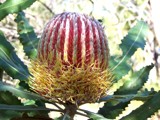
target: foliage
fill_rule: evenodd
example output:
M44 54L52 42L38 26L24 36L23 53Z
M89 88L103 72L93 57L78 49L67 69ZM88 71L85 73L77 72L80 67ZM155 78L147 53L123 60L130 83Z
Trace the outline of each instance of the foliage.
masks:
M127 35L122 39L122 43L120 44L120 48L122 51L122 56L111 55L109 63L110 63L110 67L114 75L114 81L113 86L116 86L116 89L113 95L109 95L100 99L99 102L105 102L104 106L99 109L98 113L94 113L86 110L80 109L83 113L77 112L78 115L86 116L92 120L107 120L116 119L116 117L120 115L131 102L133 100L142 101L143 105L139 106L139 107L120 119L125 120L137 120L139 119L144 120L148 118L160 109L160 100L160 91L156 92L153 88L152 90L143 89L144 85L148 80L148 76L151 70L154 66L153 64L145 66L136 72L133 68L131 58L137 50L139 48L144 49L146 42L146 38L148 34L149 29L148 24L143 21L137 21L137 23L134 27L129 30ZM28 70L28 66L19 58L15 51L15 49L9 40L5 37L5 33L2 31L0 31L0 93L0 118L3 118L3 120L16 119L43 119L47 120L51 119L48 115L49 111L54 111L64 113L61 117L55 119L69 119L69 117L63 108L55 102L49 103L54 105L57 109L52 109L46 108L45 103L49 101L34 93L27 87L23 87L28 85L27 81L31 75ZM32 59L36 58L37 52L36 50L38 42L38 38L34 30L34 27L32 27L27 19L23 10L30 6L35 0L8 0L0 5L0 20L4 19L7 15L15 13L17 15L15 21L17 24L17 31L19 36L17 40L19 40L23 47L24 52L28 59ZM3 76L2 76L4 71L13 79L18 79L20 82L13 86L2 82ZM62 106L64 105L62 102Z
M5 70L9 75L15 79L25 80L29 77L29 73L27 68L28 67L24 65L24 64L19 58L16 54L14 50L14 48L6 39L2 32L0 32L0 44L1 42L0 47L0 64L1 68Z
M1 13L0 20L1 20L6 16L11 13L16 13L28 7L34 2L36 1L34 0L22 0L24 1L20 0L7 0L7 1L0 5L0 15Z
M15 21L17 22L17 26L18 30L19 38L20 41L24 47L24 51L28 57L33 59L34 58L35 58L37 53L37 49L38 39L34 31L32 26L30 26L26 18L25 19L25 15L24 12L19 12Z

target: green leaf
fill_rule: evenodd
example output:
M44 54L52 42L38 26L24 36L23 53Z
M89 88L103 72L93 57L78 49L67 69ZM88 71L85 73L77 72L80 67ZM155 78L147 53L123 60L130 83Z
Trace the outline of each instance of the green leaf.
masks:
M138 119L143 120L145 120L156 112L160 109L160 92L159 92L155 94L152 98L145 102L145 103L135 110L134 110L128 115L122 118L121 120L140 120Z
M103 98L101 98L101 101L106 101L106 102L102 108L101 107L99 111L98 112L98 113L103 115L104 116L108 118L112 118L113 119L117 116L122 113L123 110L127 107L131 100L137 100L146 101L152 97L155 93L155 91L153 90L151 91L145 90L138 93L139 94L135 94L119 95L113 95L107 96Z
M43 113L43 111L35 111L31 112L24 112L26 113L22 112L20 112L24 114L23 115L14 117L14 118L11 119L14 120L54 120L52 119L48 116L48 113L46 114Z
M133 94L119 95L108 95L105 97L101 98L99 102L105 102L103 101L108 102L109 102L113 100L115 101L122 102L127 102L133 100L138 100L145 101L150 98L151 95L155 93L156 92L152 91L145 90L143 91L142 91L137 94Z
M0 68L0 80L2 80L3 76L3 69Z
M117 116L122 113L123 110L127 107L130 102L130 100L125 102L120 102L116 100L112 100L110 101L105 103L103 107L99 109L101 110L98 111L99 114L103 115L103 116L111 119L115 119L116 117Z
M122 57L118 58L115 56L111 56L109 60L109 65L112 70L113 76L114 74L115 81L117 81L127 74L128 72L131 68L131 66L127 63L124 61L123 60L120 65L119 62L121 61Z
M14 87L10 85L5 84L1 82L0 83L0 91L8 91L14 95L15 96L28 99L33 100L45 100L45 99L38 95L30 92L25 91L19 88L19 89Z
M123 86L120 87L114 94L120 95L124 94L122 95L127 94L136 94L139 89L142 88L142 87L147 80L148 80L148 76L150 71L153 67L153 65L145 67L140 70L136 72L134 72L132 71L129 77L129 78L126 79L123 85Z
M134 53L137 49L137 48L141 48L143 49L145 45L145 40L148 34L148 30L149 30L148 26L145 22L141 21L140 21L136 24L135 28L134 26L131 30L130 29L127 36L123 39L121 44L120 45L121 50L122 49L123 53L123 57L124 61L125 59L129 59Z
M43 111L33 111L29 112L31 111L24 112L12 110L0 110L0 118L3 118L3 120L51 120L53 119L49 118L48 113L44 113Z
M3 110L0 110L0 118L3 118L3 120L11 120L16 117L20 117L24 114L22 112L18 112L13 110L11 111L12 110L7 111Z
M114 119L110 119L106 118L99 114L88 111L84 110L84 111L89 117L90 118L93 120L112 120Z
M17 17L15 21L17 22L17 25L19 37L21 43L22 43L24 50L24 51L29 58L35 58L37 56L37 52L38 40L39 40L36 35L32 26L29 25L28 21L25 17L25 16L24 12L19 12Z
M22 111L51 111L53 110L48 108L42 107L28 106L16 105L12 105L0 104L0 110L9 110Z
M0 30L0 68L1 68L6 71L8 75L9 75L13 78L15 79L24 80L28 79L28 78L30 75L26 65L24 65L24 64L19 58L16 54L14 50L14 48L6 39L2 32Z
M31 119L37 120L42 119L47 120L51 120L48 116L48 112L49 112L52 110L44 107L27 106L14 105L10 105L0 104L0 118L3 118L3 120L11 120L11 119L15 120L13 119L18 120L16 119L20 120L18 119L22 120L24 119L33 120Z
M2 91L0 91L0 102L1 104L5 104L12 105L12 104L17 105L21 105L21 101L18 99L19 98L15 96L11 93L7 91L6 92Z
M47 100L40 96L36 94L22 90L23 89L13 87L13 86L5 84L1 82L0 83L0 93L1 91L6 92L6 91L15 96L18 98L20 97L21 98L29 99L22 103L25 105L29 105L40 106L44 108L45 107L45 103ZM47 116L45 115L49 112L47 111L43 111L43 113L41 111L39 114L39 111L33 111L30 113L37 115L37 114L41 115L43 114L43 116ZM10 104L13 104L12 97L11 98L9 94L8 96L11 101ZM7 109L5 110L9 110L11 109ZM6 102L5 103L6 105Z
M112 67L113 73L113 74L117 75L115 77L116 80L118 80L120 79L128 73L131 69L130 65L128 65L128 61L130 58L134 53L137 49L138 48L142 48L143 50L145 43L145 39L148 33L149 27L148 29L148 25L144 22L142 21L138 21L140 22L137 22L136 26L135 26L129 30L128 35L123 39L121 44L120 47L121 48L123 53L121 57L118 58L114 56L111 57L109 63L111 69Z
M0 20L1 20L6 16L9 14L14 13L16 13L25 9L34 3L36 0L7 0L2 4L0 6Z

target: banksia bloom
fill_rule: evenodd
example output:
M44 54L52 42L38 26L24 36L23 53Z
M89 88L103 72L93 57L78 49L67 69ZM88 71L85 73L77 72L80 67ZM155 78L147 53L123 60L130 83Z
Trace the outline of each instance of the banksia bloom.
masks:
M29 84L33 91L37 92L37 93L51 101L60 100L67 103L67 102L78 105L78 106L85 103L89 103L96 102L100 97L104 96L111 85L112 76L108 68L108 63L109 51L108 46L107 39L104 33L104 31L100 23L94 19L89 17L85 15L74 13L69 13L65 12L57 15L49 21L45 27L41 38L39 42L38 51L38 56L36 60L32 61L30 69L31 73L34 76L30 80Z

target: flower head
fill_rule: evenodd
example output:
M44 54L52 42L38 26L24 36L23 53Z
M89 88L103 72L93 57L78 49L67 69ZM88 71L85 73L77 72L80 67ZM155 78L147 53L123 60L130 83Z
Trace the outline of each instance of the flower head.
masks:
M30 87L36 92L46 98L52 101L52 99L59 99L66 102L69 102L80 105L80 104L89 103L97 101L100 97L104 96L111 85L112 76L108 68L108 63L109 51L108 46L107 39L104 33L104 31L100 23L94 19L82 14L74 13L69 13L65 12L57 15L49 21L44 29L41 39L39 42L38 51L38 56L36 60L32 62L30 70L34 78L30 78Z

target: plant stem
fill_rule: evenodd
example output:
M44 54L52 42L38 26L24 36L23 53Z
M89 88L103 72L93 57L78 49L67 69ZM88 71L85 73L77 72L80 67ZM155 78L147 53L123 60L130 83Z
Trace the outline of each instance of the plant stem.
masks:
M67 112L70 117L70 120L74 120L74 117L76 113L78 108L76 104L73 104L69 102L66 102L65 108L66 114Z
M3 69L0 68L0 80L4 79L3 78Z
M62 120L65 120L67 117L69 111L65 111L67 112L65 113Z

